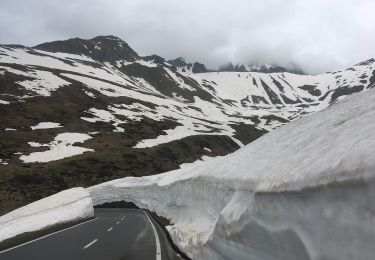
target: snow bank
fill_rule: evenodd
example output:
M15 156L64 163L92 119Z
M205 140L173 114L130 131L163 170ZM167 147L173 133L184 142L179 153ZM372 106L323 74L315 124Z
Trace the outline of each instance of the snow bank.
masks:
M375 235L375 208L373 202L375 198L375 157L373 153L375 149L375 91L371 90L343 100L325 110L292 122L269 133L234 153L227 156L213 159L203 164L149 177L119 179L88 188L95 205L113 201L125 200L169 218L175 225L168 227L172 238L179 247L194 259L373 259Z
M94 216L93 205L89 194L84 188L73 188L53 195L20 208L0 217L0 242L26 232L31 232L43 229L53 225L80 220L92 217Z

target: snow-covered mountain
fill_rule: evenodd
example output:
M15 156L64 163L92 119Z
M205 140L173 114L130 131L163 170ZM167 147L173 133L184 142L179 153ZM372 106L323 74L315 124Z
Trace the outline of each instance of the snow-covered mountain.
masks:
M218 71L225 72L249 72L270 73L281 73L285 72L304 75L305 74L302 70L297 68L293 69L288 69L284 67L267 64L257 64L259 65L251 64L247 65L241 64L233 65L232 63L228 63L226 64L221 66Z
M178 72L183 73L204 73L208 72L204 64L197 62L191 63L187 63L184 58L180 57L173 60L169 60L168 63L176 68Z
M304 115L324 109L337 100L351 94L372 88L375 84L375 61L371 60L355 65L345 70L317 75L302 75L285 72L273 73L245 72L206 72L203 64L196 63L188 64L182 59L168 61L157 55L141 57L125 42L115 36L100 36L90 40L76 39L46 43L31 48L18 45L0 45L0 165L2 189L0 197L1 209L5 211L72 186L82 185L86 186L121 177L150 175L176 169L182 164L230 153L277 127Z

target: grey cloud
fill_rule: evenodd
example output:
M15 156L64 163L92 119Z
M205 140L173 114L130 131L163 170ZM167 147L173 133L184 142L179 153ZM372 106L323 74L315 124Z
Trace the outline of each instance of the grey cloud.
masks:
M375 19L372 14L375 9L375 0L310 0L192 0L188 1L166 0L69 0L62 1L52 0L2 0L0 6L0 43L18 43L31 46L42 42L74 37L89 38L99 35L113 34L123 38L138 52L143 55L155 53L167 58L183 56L188 60L205 62L209 67L216 67L229 61L236 63L270 63L290 67L296 65L308 72L313 73L342 68L375 56Z

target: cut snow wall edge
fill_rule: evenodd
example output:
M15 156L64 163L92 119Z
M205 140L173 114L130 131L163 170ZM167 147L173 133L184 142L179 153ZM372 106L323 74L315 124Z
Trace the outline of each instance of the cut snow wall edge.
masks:
M175 224L167 228L177 246L194 259L292 259L370 259L375 254L375 250L371 242L375 241L375 210L372 202L375 198L375 165L372 152L375 148L375 125L371 119L375 118L375 91L369 91L341 101L325 110L288 124L265 135L249 145L232 154L206 162L203 166L179 170L155 176L139 178L125 178L97 185L89 188L94 204L123 200L134 203L142 208L146 208L170 219ZM255 232L261 240L251 235Z
M272 260L329 259L370 259L375 252L372 243L375 239L375 216L368 213L375 212L372 202L375 198L375 179L359 179L351 182L333 183L291 192L287 191L282 192L256 193L246 190L227 189L222 186L200 181L180 182L162 186L156 184L133 186L123 186L114 184L100 185L89 188L94 205L123 200L134 203L141 208L145 208L171 220L173 225L166 227L173 241L179 248L193 259L220 260L237 259L241 260L252 259Z
M72 188L55 194L32 203L13 211L0 217L0 242L24 233L38 231L52 226L86 219L94 216L93 203L89 193L83 188Z

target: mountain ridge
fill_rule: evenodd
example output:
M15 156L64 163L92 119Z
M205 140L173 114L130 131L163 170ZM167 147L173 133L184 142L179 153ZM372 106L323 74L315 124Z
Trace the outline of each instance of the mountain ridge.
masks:
M98 36L88 40L86 40L79 38L72 38L67 40L55 41L40 44L33 47L35 49L46 51L55 52L62 52L74 54L84 54L100 61L107 61L111 62L120 59L124 59L128 61L133 61L140 57L138 55L125 41L117 37L112 35L106 36Z
M141 57L124 41L117 36L109 35L107 36L97 36L91 39L73 38L66 40L52 41L36 45L33 48L46 51L71 53L74 54L84 54L95 59L102 61L115 61L122 58L129 61L133 61ZM289 69L277 65L263 64L256 65L252 64L247 65L241 64L234 65L230 62L221 66L217 69L207 69L204 64L196 61L194 62L187 62L184 58L180 57L166 61L165 59L157 55L149 55L142 58L148 58L158 56L159 64L162 60L181 70L181 72L201 73L212 72L254 72L269 73L288 72L298 74L306 74L299 68ZM104 46L104 50L106 50L110 49L111 54L118 46L120 49L116 55L112 57L108 56L108 53L100 55L98 54L104 52L100 48Z
M359 63L345 70L314 75L302 75L285 72L271 73L249 72L216 72L193 73L192 68L183 72L182 67L190 64L184 61L179 68L157 55L141 57L127 45L122 44L123 48L118 47L119 38L110 38L107 46L104 38L109 36L94 37L90 47L80 40L74 40L81 48L74 44L70 52L59 52L61 45L49 44L33 48L16 45L0 45L0 52L0 163L0 182L3 188L0 192L1 210L6 211L76 185L88 186L121 177L151 175L179 168L182 164L228 154L268 132L286 123L306 115L326 108L338 100L351 94L373 88L375 84L375 62L370 60ZM102 47L95 48L99 41Z

